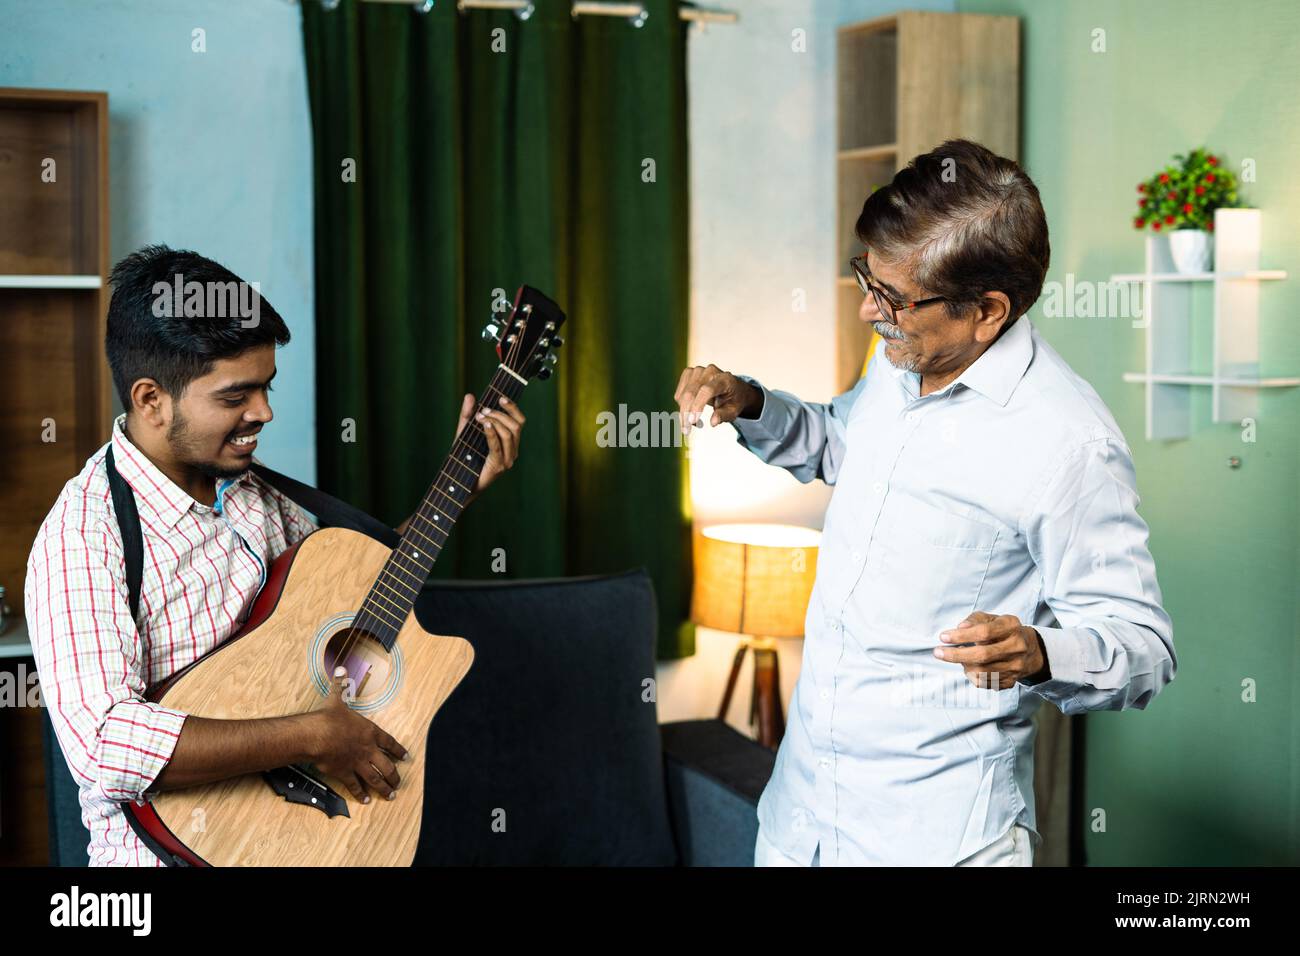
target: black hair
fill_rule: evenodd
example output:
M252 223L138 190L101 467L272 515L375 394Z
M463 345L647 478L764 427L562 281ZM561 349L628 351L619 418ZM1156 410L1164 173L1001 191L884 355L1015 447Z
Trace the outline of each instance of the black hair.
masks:
M192 251L173 250L164 245L148 245L120 260L109 276L113 290L108 311L105 350L115 386L126 412L131 410L130 388L140 378L152 378L175 399L182 397L190 382L210 372L217 360L237 356L248 349L269 344L284 345L290 341L290 333L282 318L260 293L225 267Z

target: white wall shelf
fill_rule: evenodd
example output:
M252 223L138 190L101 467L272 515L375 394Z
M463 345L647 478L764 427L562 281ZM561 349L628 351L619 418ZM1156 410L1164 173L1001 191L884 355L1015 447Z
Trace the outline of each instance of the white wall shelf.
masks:
M1181 273L1173 272L1118 274L1110 276L1112 281L1140 282L1144 281L1159 282L1189 282L1232 279L1253 280L1282 280L1287 278L1287 272L1283 270L1263 270L1245 271L1225 271L1192 273Z
M19 289L100 289L103 284L99 275L11 275L0 275L0 288Z
M1269 388L1300 386L1300 377L1290 378L1285 377L1252 379L1240 378L1214 378L1213 376L1189 374L1184 375L1168 374L1149 375L1141 373L1124 373L1123 380L1132 383L1148 383L1211 386L1216 383L1231 387L1246 387Z
M1261 213L1258 209L1222 209L1215 211L1215 271L1183 274L1175 271L1167 235L1147 236L1145 270L1141 273L1112 275L1110 281L1143 283L1146 367L1142 372L1124 373L1123 380L1146 387L1146 439L1167 441L1191 436L1193 388L1210 387L1213 423L1236 422L1257 415L1260 389L1300 387L1300 377L1264 377L1260 376L1258 321L1260 282L1287 279L1287 271L1259 269ZM1194 373L1192 357L1192 296L1197 283L1211 283L1213 291L1212 366L1208 374Z

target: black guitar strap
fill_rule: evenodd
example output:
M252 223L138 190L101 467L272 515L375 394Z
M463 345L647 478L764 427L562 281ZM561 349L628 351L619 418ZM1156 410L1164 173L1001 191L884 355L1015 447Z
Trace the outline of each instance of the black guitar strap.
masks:
M400 539L395 530L372 516L349 504L326 493L257 463L250 467L266 483L315 516L322 527L341 527L360 532L378 540L390 549L396 549ZM143 539L134 492L116 469L111 441L105 459L110 488L123 543L130 606L133 619L138 616L139 595L143 569Z

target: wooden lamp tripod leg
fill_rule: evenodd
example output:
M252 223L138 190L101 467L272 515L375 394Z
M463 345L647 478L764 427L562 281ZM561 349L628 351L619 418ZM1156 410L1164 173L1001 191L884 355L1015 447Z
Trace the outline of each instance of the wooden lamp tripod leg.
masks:
M743 641L736 651L717 719L725 721L735 687L743 661L749 646L748 641Z
M777 749L784 734L785 726L780 696L779 662L775 644L771 641L754 645L755 662L754 667L753 704L751 710L756 707L758 712L759 742L770 749Z

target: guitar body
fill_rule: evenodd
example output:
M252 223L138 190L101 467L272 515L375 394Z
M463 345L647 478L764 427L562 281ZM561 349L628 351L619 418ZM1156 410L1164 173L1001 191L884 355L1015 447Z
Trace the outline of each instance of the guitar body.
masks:
M284 768L275 775L251 774L201 786L157 793L150 803L128 803L123 807L135 831L165 862L217 866L408 866L413 859L420 830L427 734L435 713L471 667L474 651L465 639L428 634L408 613L390 653L378 640L353 638L347 660L356 684L349 704L408 748L408 760L395 762L402 779L395 800L385 800L372 791L370 804L360 804L343 783L312 768ZM328 691L332 664L341 644L348 639L350 622L378 577L391 550L366 535L339 527L317 530L275 560L245 626L224 643L149 692L148 699L196 716L223 719L280 717L318 709Z

